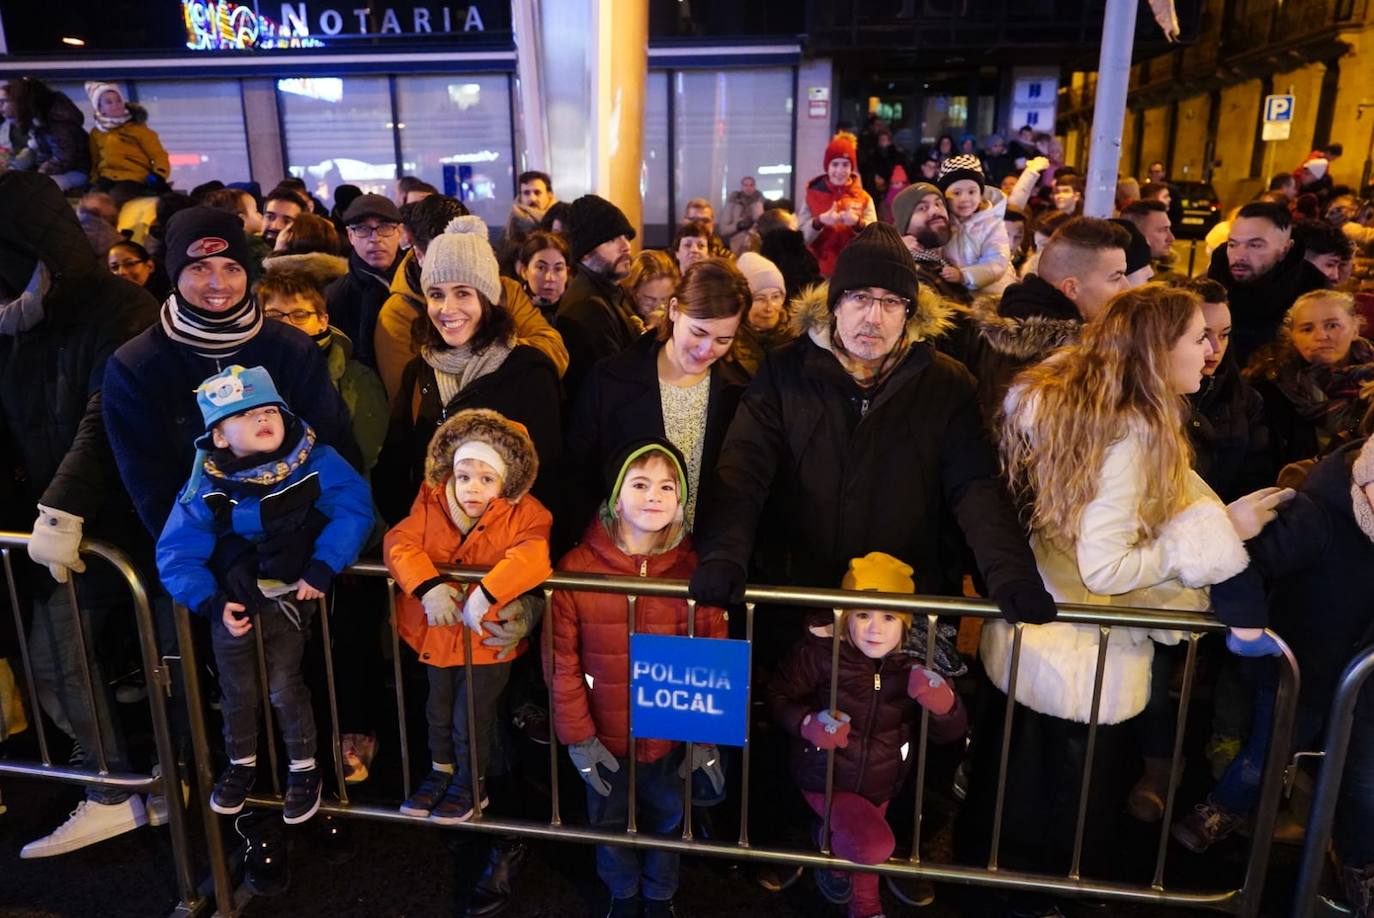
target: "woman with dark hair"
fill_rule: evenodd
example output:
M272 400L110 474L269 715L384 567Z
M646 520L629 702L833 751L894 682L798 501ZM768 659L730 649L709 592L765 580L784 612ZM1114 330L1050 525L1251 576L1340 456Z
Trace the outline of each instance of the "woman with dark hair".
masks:
M628 441L650 437L667 438L685 456L689 486L686 520L692 523L699 491L711 492L713 472L723 439L748 378L738 366L720 359L730 352L740 323L751 305L749 286L738 270L726 260L711 258L692 265L668 302L665 320L622 353L600 363L588 374L568 419L562 524L574 536L585 528L600 493L600 475L612 455Z
M129 239L112 244L105 257L108 269L111 273L148 290L159 302L165 299L170 290L170 285L164 272L155 270L156 266L152 257L143 246Z
M548 321L553 321L569 279L571 259L568 243L562 236L542 230L536 230L528 235L519 248L515 263L516 272L535 305Z
M29 134L28 148L17 155L11 163L11 168L38 172L52 178L64 192L80 189L88 183L91 166L91 152L87 133L83 127L84 115L67 96L37 79L27 77L10 81L6 87L8 98L15 104L17 124Z
M296 255L316 253L338 256L342 250L339 236L332 221L325 217L306 212L298 215L293 222L278 234L274 247L273 255Z
M399 391L393 402L390 429L373 480L378 506L389 523L406 515L422 481L429 442L438 426L457 411L472 408L489 408L526 427L540 459L540 472L534 489L539 492L561 452L559 381L553 363L537 349L515 343L515 324L509 312L499 306L502 289L497 263L481 219L470 215L453 218L446 230L427 245L420 277L426 312L416 317L411 333L419 354L405 367Z

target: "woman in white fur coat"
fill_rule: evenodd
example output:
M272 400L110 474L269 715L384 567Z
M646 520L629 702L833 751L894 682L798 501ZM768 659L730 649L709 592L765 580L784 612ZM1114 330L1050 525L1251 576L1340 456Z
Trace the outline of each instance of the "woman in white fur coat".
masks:
M1257 534L1282 496L1276 488L1245 497L1228 509L1191 468L1191 453L1185 433L1186 395L1199 389L1209 345L1197 296L1159 284L1119 294L1097 321L1085 327L1080 341L1020 375L1006 397L1000 448L1013 490L1027 502L1032 547L1046 587L1059 602L1207 611L1211 605L1206 587L1239 573L1249 564L1243 540ZM1028 869L1063 870L1071 851L1101 631L1096 626L1054 623L1024 626L1009 772L1022 813L1007 812L1003 863ZM1101 851L1122 801L1113 786L1130 765L1120 754L1131 746L1122 724L1142 711L1149 696L1153 642L1176 643L1182 634L1114 627L1109 639L1084 852ZM1015 626L990 620L984 627L980 654L989 678L999 691L988 707L998 723L983 725L984 747L999 745ZM976 750L971 802L994 794L1000 748ZM974 803L967 826L976 824L986 807Z

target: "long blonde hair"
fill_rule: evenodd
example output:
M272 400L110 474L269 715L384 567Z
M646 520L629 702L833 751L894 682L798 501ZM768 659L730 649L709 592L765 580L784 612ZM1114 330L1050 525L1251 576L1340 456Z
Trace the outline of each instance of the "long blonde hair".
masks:
M1083 508L1095 497L1107 450L1130 431L1142 440L1140 474L1149 485L1137 510L1142 535L1153 538L1161 524L1184 506L1186 480L1192 465L1192 451L1185 434L1186 401L1170 385L1169 351L1186 332L1201 303L1194 293L1160 284L1152 284L1116 295L1098 321L1085 326L1079 343L1066 348L1053 358L1021 373L1014 383L1009 412L1000 419L1000 449L1004 470L1016 496L1031 505L1030 526L1064 548L1074 545Z

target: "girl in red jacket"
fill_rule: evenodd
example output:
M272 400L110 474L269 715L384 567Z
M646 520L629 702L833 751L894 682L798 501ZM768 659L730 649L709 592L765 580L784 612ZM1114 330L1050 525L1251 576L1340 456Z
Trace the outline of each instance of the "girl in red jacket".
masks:
M629 703L629 632L627 599L616 594L558 591L553 602L554 651L552 685L556 732L588 786L588 817L593 827L619 831L625 827L628 809ZM585 532L582 543L561 559L560 571L687 580L698 562L686 531L683 512L687 497L686 465L677 449L664 439L648 439L625 446L608 469L609 497ZM596 848L597 872L612 894L610 916L672 916L680 861L677 853L601 845ZM663 740L635 740L637 826L641 832L663 834L675 831L682 819L683 781L688 770L680 743ZM636 601L634 630L639 633L687 635L687 601L642 595ZM725 780L715 746L695 745L690 767L702 770L718 793ZM695 635L716 638L726 637L726 622L720 609L697 607Z
M951 658L946 647L929 670L912 655L925 653L924 641L905 641L911 614L852 608L842 615L836 710L830 708L831 642L808 637L799 644L767 688L772 717L793 736L792 773L804 797L818 816L824 817L827 751L835 750L830 832L834 854L859 864L882 864L892 855L896 841L884 817L890 800L899 791L912 760L910 742L919 736L919 706L930 711L929 738L938 744L960 740L967 730L967 714L957 694L938 671L938 660ZM841 586L845 589L898 593L914 593L913 568L888 554L875 552L852 560ZM882 916L877 874L816 871L817 888L829 902L847 905L850 918Z
M538 470L537 451L524 427L489 409L470 409L456 413L438 429L429 444L424 481L408 516L385 535L383 546L386 565L403 592L396 611L398 632L426 666L430 690L426 709L432 765L428 775L399 811L443 824L464 822L473 814L475 794L481 791L483 808L488 805L481 777L471 775L465 665L473 664L474 724L479 770L483 768L489 754L497 706L509 678L512 660L526 651L525 635L536 625L543 601L525 595L551 574L548 540L553 518L529 492ZM441 576L438 566L491 566L488 575L469 587ZM472 660L466 658L463 627L472 629Z

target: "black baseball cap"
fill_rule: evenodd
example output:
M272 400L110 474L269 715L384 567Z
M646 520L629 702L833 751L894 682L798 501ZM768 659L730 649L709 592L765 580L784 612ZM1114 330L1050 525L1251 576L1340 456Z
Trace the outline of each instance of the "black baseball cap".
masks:
M342 220L345 225L352 225L360 223L368 217L375 217L386 222L401 223L402 219L399 209L389 198L376 194L362 194L352 201L342 215Z

